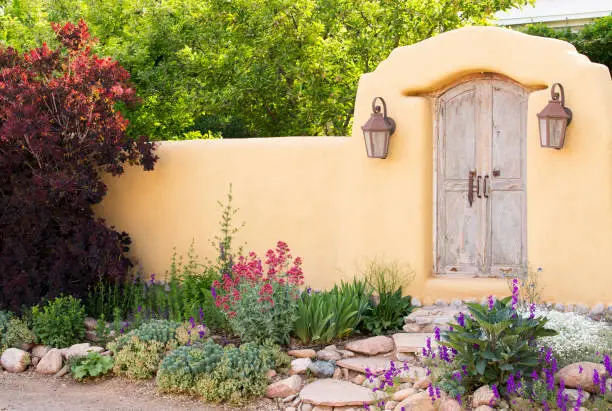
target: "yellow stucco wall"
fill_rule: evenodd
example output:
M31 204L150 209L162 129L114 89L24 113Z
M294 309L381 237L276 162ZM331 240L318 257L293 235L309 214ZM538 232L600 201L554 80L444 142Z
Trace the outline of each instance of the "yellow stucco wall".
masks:
M237 239L261 254L279 239L288 242L295 255L303 256L306 280L312 287L328 287L342 278L350 278L364 261L376 255L410 264L417 276L407 291L425 301L507 294L506 281L480 278L446 278L433 276L433 190L434 102L428 95L469 74L485 72L501 74L535 91L529 95L527 133L527 185L528 257L531 265L543 267L544 298L564 303L612 304L612 270L606 261L612 254L612 82L607 67L591 63L566 42L529 36L502 28L474 27L456 30L411 46L398 48L373 72L362 76L357 95L353 137L304 137L178 142L163 143L159 151L160 159L153 173L132 169L119 179L109 177L109 194L97 211L113 225L130 233L134 241L132 252L147 272L162 273L168 269L173 246L184 252L195 237L200 255L214 258L215 253L208 241L216 234L220 211L216 201L224 199L229 183L233 184L235 205L240 209L237 220L246 222ZM563 150L540 149L536 115L548 102L550 84L560 81L565 87L567 103L574 115ZM398 127L391 140L389 157L385 160L367 159L360 127L370 116L372 97L383 96Z

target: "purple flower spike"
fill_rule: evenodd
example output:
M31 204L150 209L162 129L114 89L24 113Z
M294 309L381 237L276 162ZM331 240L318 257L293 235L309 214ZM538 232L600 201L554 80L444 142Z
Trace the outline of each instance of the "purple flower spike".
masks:
M436 341L440 341L441 337L440 333L440 329L439 327L435 327L434 332L435 339Z
M217 299L217 295L215 287L214 286L210 289L213 299L217 300L215 299Z
M603 363L607 372L609 376L612 376L612 367L611 360L609 355L605 354Z
M530 314L529 319L533 319L535 316L536 303L532 303L529 310Z
M500 396L497 385L495 384L494 383L491 387L494 394L495 398L500 398Z
M491 294L488 298L488 308L490 312L493 309L494 305L494 300L492 295Z
M458 324L462 327L466 326L465 325L465 317L463 313L461 312L460 312L458 317L457 318Z
M519 295L518 279L514 278L512 282L513 286L512 291L512 301L511 306L512 310L516 310L516 304L518 303Z

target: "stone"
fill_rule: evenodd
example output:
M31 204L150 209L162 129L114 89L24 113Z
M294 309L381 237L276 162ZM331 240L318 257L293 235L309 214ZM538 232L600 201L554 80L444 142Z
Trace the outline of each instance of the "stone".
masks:
M337 361L342 359L344 357L339 352L334 349L330 349L326 348L322 350L321 350L316 353L316 355L319 360L326 361Z
M494 393L491 388L487 385L479 387L474 393L472 400L472 407L477 407L481 405L494 405L497 403L497 399Z
M87 356L89 352L94 352L101 353L106 350L102 347L92 346L88 343L77 344L73 345L64 351L62 350L64 358L68 360L72 358L81 357Z
M593 378L594 370L597 370L601 378L605 378L606 370L604 365L591 362L578 362L570 364L558 371L555 375L556 382L557 381L563 380L566 388L577 388L580 386L585 390L595 394L600 388L593 383Z
M30 354L26 351L16 348L7 348L2 354L0 358L0 363L5 370L12 373L19 373L25 371L30 364L31 360Z
M411 300L411 305L415 307L421 307L422 305L421 301L416 297L412 297Z
M441 299L439 299L435 301L434 305L439 307L443 307L447 305L446 301Z
M297 397L297 394L292 394L294 395L290 395L282 399L282 402L285 403L293 402Z
M68 364L65 364L55 375L54 373L54 378L59 378L65 376L70 370Z
M402 382L414 383L418 381L427 376L427 372L426 368L413 366L406 370L401 370L398 376Z
M87 317L84 321L84 324L87 331L91 331L96 330L98 324L96 319L95 319L91 317Z
M269 369L266 374L268 380L272 380L277 374L277 372L273 369ZM104 354L105 353L101 354L104 355Z
M379 354L387 353L391 351L395 348L394 341L393 339L385 336L376 336L360 340L349 342L345 347L346 349L357 353L373 356Z
M385 404L385 410L393 410L397 405L398 403L399 402L391 400L393 401L387 401Z
M575 307L575 312L583 315L588 313L589 311L589 307L585 304L577 304Z
M334 408L335 407L327 406L316 406L311 410L314 411L332 411Z
M342 379L342 369L340 368L336 368L333 374L333 378L336 379Z
M424 376L426 377L421 378L416 382L415 382L413 386L415 390L416 389L420 390L425 389L431 385L432 383L432 381L430 377L428 376Z
M316 353L315 350L311 349L301 349L297 350L291 350L287 352L287 354L295 358L312 358L316 357Z
M289 396L296 395L299 391L302 385L302 379L298 375L294 375L290 377L271 384L267 387L266 394L267 398L284 398Z
M408 397L402 401L395 407L395 411L435 411L434 405L427 391L424 391Z
M423 328L422 326L415 323L406 323L402 328L405 332L410 333L418 333L422 332Z
M350 374L348 369L344 368L339 368L337 369L341 369L342 373L342 378L345 380L349 380L350 378Z
M338 366L362 373L366 373L366 368L369 369L372 374L377 375L384 373L390 366L391 361L389 358L377 356L378 357L358 357L343 359L336 363Z
M473 409L473 411L492 411L495 409L487 405L482 405Z
M297 358L299 359L292 360L291 363L291 368L290 370L291 374L304 374L308 369L312 362L313 361L308 358Z
M565 307L564 305L560 303L556 303L554 306L554 308L556 311L563 312L565 311Z
M313 405L304 403L303 402L300 408L300 411L312 411L313 409Z
M361 385L366 381L366 377L362 374L358 374L350 380L353 383L357 385Z
M32 356L42 358L48 352L52 349L52 347L44 345L37 345L33 347L32 352Z
M356 356L357 355L353 352L348 350L338 350L336 351L342 355L342 358L352 358Z
M319 379L307 385L301 390L300 395L303 402L319 406L323 405L328 406L340 407L345 406L363 406L364 403L370 404L376 401L379 397L367 388L344 381L331 379Z
M19 348L24 351L30 351L34 346L34 344L32 343L22 343Z
M440 406L439 411L460 411L463 409L462 408L461 404L457 401L453 399L447 399L442 402Z
M603 314L605 310L605 306L602 304L600 303L596 305L591 309L591 314L594 315L599 315Z
M291 406L286 408L285 409L284 411L297 411L296 407Z
M301 402L301 399L296 395L291 405L297 408Z
M315 361L310 364L308 368L316 377L321 378L328 378L333 376L335 371L335 367L332 363L325 361Z
M464 307L463 301L460 299L454 299L451 304L452 306L456 308L460 308Z
M395 359L400 362L409 365L416 365L419 361L415 354L411 353L406 353L396 352L395 355Z
M579 395L579 391L575 389L565 388L563 393L568 395L568 402L571 407L574 408L578 399ZM581 403L584 404L590 397L590 393L586 391L582 391L582 396Z
M100 354L103 356L112 356L112 351L108 350L103 352ZM273 371L275 370L271 370L269 371Z
M413 388L405 388L407 389L402 389L394 393L393 392L392 399L395 401L401 402L402 401L408 397L417 393L417 390Z
M427 338L431 338L430 339L433 346L434 340L434 335L427 333L398 333L393 335L393 340L396 348L396 352L401 353L418 353L422 352L422 348L426 346Z
M44 357L40 360L36 367L36 372L43 374L48 375L56 374L62 368L63 364L63 357L61 352L59 349L53 348L46 353Z
M32 355L31 360L31 362L32 366L36 367L40 360L40 357L33 357Z

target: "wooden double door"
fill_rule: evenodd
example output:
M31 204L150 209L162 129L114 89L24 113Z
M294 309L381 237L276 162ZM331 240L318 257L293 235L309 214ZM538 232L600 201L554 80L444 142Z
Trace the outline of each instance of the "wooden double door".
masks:
M437 99L435 165L436 169L435 236L435 273L440 274L457 274L481 276L502 276L522 273L527 265L526 244L525 143L526 129L527 93L522 87L509 81L494 79L480 79L462 83L448 90Z

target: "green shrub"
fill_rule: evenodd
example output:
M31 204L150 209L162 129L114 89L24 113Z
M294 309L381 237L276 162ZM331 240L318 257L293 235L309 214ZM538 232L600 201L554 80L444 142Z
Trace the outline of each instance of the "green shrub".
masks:
M225 347L223 357L211 375L203 374L197 380L193 391L202 397L205 401L213 403L225 403L235 406L241 406L253 398L262 396L265 392L268 382L266 372L275 365L270 358L261 357L261 347L255 344L247 343L238 348L231 346Z
M130 379L149 379L154 376L165 353L169 346L157 341L146 341L140 340L137 336L133 335L119 349L115 343L109 343L109 349L113 350L115 363L113 369L116 375L124 376Z
M180 347L168 354L161 364L157 379L157 384L160 389L165 392L189 393L199 395L208 402L217 403L223 402L232 405L241 405L253 398L263 395L268 383L266 372L270 369L278 369L286 367L290 362L289 357L280 351L279 347L268 343L261 345L250 343L244 344L239 348L230 345L224 348L209 340L203 343Z
M85 336L85 328L84 323L85 315L85 311L80 299L76 299L71 296L59 297L49 301L41 310L37 305L32 308L33 322L33 331L37 338L37 342L54 347L61 348L66 347L81 342Z
M165 357L160 366L157 378L157 384L160 389L165 392L182 392L187 393L191 391L195 384L197 378L203 374L211 374L220 362L223 356L223 348L210 340L200 344L196 344L189 346L182 346L171 352Z
M166 320L150 320L124 335L119 336L113 344L114 350L119 351L131 341L134 336L144 342L158 342L163 345L176 343L176 331L180 324L178 323Z
M8 328L5 333L2 334L2 345L8 347L20 348L24 345L29 345L35 341L35 334L30 330L25 322L18 318L11 318L8 324Z
M335 286L332 290L325 292L313 292L309 289L301 294L298 304L298 315L294 327L294 334L304 343L327 343L335 339L345 337L354 332L361 321L368 306L369 295L364 282L355 279L351 284L342 282L340 286Z
M412 311L411 297L402 295L403 288L409 285L414 277L414 272L407 266L403 266L396 262L385 262L375 258L369 262L364 273L364 278L368 286L375 296L363 321L363 328L372 334L379 335L386 332L400 330L403 324L405 316Z
M71 363L70 370L71 368L71 375L78 380L82 380L88 377L97 377L106 374L112 370L114 365L114 361L112 357L108 356L103 356L98 353L91 352L85 357L76 357Z
M515 296L495 301L490 297L488 306L471 303L466 304L471 315L458 317L457 323L451 323L452 329L444 333L439 345L448 349L456 350L456 354L452 362L457 367L466 367L453 370L460 373L460 378L453 378L452 374L443 377L440 386L452 395L460 394L483 385L496 385L502 388L510 375L529 375L540 367L539 361L538 339L548 336L556 335L556 331L546 328L547 319L522 316L515 310L518 299L518 286ZM451 357L446 350L446 357ZM445 355L441 351L443 359Z

